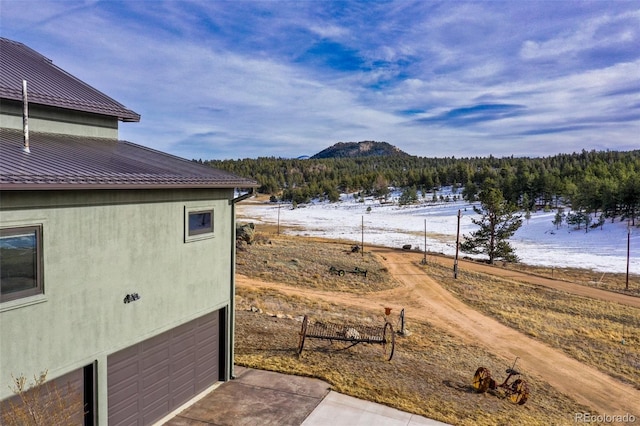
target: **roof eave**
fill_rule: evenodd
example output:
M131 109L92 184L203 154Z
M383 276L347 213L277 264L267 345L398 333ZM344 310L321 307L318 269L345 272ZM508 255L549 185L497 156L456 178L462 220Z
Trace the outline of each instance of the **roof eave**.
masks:
M134 115L136 116L122 117L118 117L118 120L124 122L139 122L141 118L141 116L139 115Z
M0 184L0 191L41 191L62 190L66 191L85 190L148 190L187 189L225 189L248 188L256 188L260 185L254 183L236 182L238 183L218 184L125 184L65 184L61 183L45 184L40 183L26 184Z
M33 105L42 105L42 106L62 109L79 112L101 115L109 117L114 117L118 120L124 122L140 122L141 115L124 107L117 109L110 109L102 107L88 106L80 104L73 104L72 100L64 99L65 104L40 97L36 94L32 94L28 104ZM13 93L10 88L0 87L0 99L19 102L23 100L21 93Z

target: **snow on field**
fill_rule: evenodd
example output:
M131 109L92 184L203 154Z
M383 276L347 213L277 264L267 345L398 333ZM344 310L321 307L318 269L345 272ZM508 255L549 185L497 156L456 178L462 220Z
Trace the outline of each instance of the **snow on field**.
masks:
M279 223L284 226L295 226L301 230L287 230L290 234L322 237L360 243L364 234L364 243L394 247L410 244L414 248L425 250L425 233L427 251L451 255L455 254L458 209L462 214L460 225L460 238L479 228L471 222L471 217L478 217L474 212L471 204L463 201L431 202L431 194L419 204L401 207L396 204L383 204L372 198L367 198L363 201L351 194L344 194L338 203L314 202L292 209L290 204L244 202L239 205L238 213L239 219L261 223ZM523 218L523 224L510 241L521 261L527 264L554 267L571 267L591 269L595 271L625 273L627 264L627 223L607 221L602 229L577 230L563 223L559 230L552 222L556 212L533 212L529 221ZM640 274L640 228L635 228L631 230L630 253L630 274ZM445 197L448 191L442 193Z

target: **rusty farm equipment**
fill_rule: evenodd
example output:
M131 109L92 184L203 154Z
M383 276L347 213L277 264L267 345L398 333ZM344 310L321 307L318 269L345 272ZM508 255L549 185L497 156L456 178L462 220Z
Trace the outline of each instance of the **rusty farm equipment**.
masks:
M299 337L298 354L301 354L307 338L321 339L322 340L345 342L347 345L344 349L352 347L359 343L378 344L382 345L385 360L391 361L395 348L395 336L392 324L386 319L384 326L375 326L348 324L340 324L321 322L313 322L305 315L303 320Z
M336 275L340 276L344 276L345 274L345 270L336 268L337 267L331 266L329 270L330 273Z
M367 276L367 270L356 267L355 267L353 271L341 269L331 266L328 271L332 274L340 276L344 276L346 274L344 273L349 273L357 275L361 275L365 277Z
M512 402L519 405L525 404L529 396L529 391L527 383L523 380L519 378L510 383L509 380L513 377L521 374L514 368L518 358L517 356L512 367L506 370L507 376L503 383L499 384L492 378L489 370L484 367L479 367L476 371L473 377L472 385L476 392L481 393L489 391L501 391L504 397L506 397Z

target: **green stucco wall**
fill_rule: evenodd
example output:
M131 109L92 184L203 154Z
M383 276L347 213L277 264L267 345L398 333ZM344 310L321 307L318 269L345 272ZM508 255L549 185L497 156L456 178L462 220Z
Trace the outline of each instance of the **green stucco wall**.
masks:
M205 314L227 306L231 303L233 219L233 208L230 204L231 190L173 190L121 191L100 190L96 191L2 192L0 200L0 225L4 227L43 224L44 295L0 304L0 400L9 396L8 384L12 375L24 375L30 378L47 368L51 379L97 361L99 416L106 419L106 356L110 354ZM214 209L214 237L185 243L185 208L210 207ZM140 300L125 304L124 297L137 292Z
M107 116L44 106L31 103L29 107L29 131L34 132L63 134L70 135L114 139L118 139L118 122L116 118ZM23 130L22 104L18 102L3 99L0 105L0 128Z

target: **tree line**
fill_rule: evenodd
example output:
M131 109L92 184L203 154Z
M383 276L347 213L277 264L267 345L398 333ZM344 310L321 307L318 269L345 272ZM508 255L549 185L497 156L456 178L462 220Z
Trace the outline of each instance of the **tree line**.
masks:
M388 194L389 186L427 194L447 185L461 190L461 194L467 201L476 201L481 193L491 188L499 190L506 201L522 211L530 211L540 208L556 209L562 206L569 206L574 210L610 218L635 221L640 214L640 150L622 152L616 151L583 151L579 153L565 154L539 158L517 157L432 158L422 157L372 157L309 159L289 159L266 157L253 159L196 161L239 175L252 178L259 182L258 192L271 195L277 200L304 203L316 198L338 201L340 193L356 192L383 197Z

